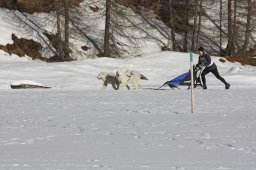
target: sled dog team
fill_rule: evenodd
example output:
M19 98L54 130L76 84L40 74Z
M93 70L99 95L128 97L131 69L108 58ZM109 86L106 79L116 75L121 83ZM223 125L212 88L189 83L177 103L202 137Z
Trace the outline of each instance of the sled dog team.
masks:
M105 90L109 83L110 84L112 85L113 89L117 90L121 88L122 89L126 89L130 90L130 85L129 87L130 83L134 88L135 89L141 88L140 80L148 80L146 77L139 72L135 70L118 70L114 73L102 72L99 73L97 77L98 79L103 81L103 84L102 89Z
M103 84L102 89L106 88L108 84L111 84L114 89L117 90L120 88L125 89L130 89L129 84L132 84L135 89L141 88L140 81L141 79L145 80L149 80L146 77L137 71L133 70L117 70L116 73L112 73L102 72L98 74L97 78L103 81ZM204 47L199 47L198 50L199 57L198 58L198 62L196 65L196 69L199 70L203 70L201 74L202 82L203 89L207 89L206 80L205 76L210 72L225 85L225 89L229 89L230 88L230 84L226 82L224 78L220 76L216 65L212 60L210 56L206 53Z

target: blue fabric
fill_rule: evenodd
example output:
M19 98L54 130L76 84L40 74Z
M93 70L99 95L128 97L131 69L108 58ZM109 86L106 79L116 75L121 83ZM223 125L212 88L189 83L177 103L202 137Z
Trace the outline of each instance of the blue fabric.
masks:
M186 77L190 75L190 71L187 72L171 80L166 82L165 84L169 85L171 87L175 87L181 83Z

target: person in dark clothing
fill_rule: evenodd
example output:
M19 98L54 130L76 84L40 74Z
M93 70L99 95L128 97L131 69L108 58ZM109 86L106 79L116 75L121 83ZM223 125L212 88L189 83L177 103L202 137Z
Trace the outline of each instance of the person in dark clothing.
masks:
M207 89L205 75L206 75L211 72L212 73L216 76L215 77L225 84L225 89L229 89L230 88L230 84L226 82L224 78L220 76L216 65L211 59L211 57L206 53L205 52L203 47L201 47L197 49L199 54L198 63L196 65L197 68L200 68L205 67L205 68L202 73L201 76L202 77L203 89Z

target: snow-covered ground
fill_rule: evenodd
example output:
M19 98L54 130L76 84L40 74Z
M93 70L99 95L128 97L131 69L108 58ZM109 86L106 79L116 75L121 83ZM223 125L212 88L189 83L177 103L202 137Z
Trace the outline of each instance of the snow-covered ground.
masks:
M0 52L0 170L173 170L225 170L256 170L256 105L256 68L228 62L220 63L218 57L212 57L218 67L220 73L231 85L230 90L225 90L224 85L211 74L207 75L208 90L195 89L195 111L192 115L190 109L190 91L184 87L174 90L164 87L165 90L151 90L160 86L166 81L188 71L190 66L188 53L166 52L160 52L160 40L167 44L169 30L159 21L154 21L157 28L162 29L154 29L141 21L141 16L134 17L136 22L142 22L141 27L149 32L152 37L151 41L147 39L141 41L141 56L121 59L106 58L84 59L90 55L95 56L93 48L87 55L78 53L76 58L80 61L57 63L45 63L41 61L33 61L26 57L20 58L14 55L10 56L1 50ZM115 91L109 86L105 91L101 90L103 82L96 78L100 71L113 72L118 69L138 70L150 80L141 80L143 88L138 90L121 90ZM20 38L31 38L38 42L39 40L33 31L26 32L15 20L12 11L1 9L0 14L0 44L5 45L12 42L11 35L13 33ZM96 3L100 6L105 3L99 1L89 0L82 3L81 26L84 26L86 33L97 41L102 42L104 30L104 19L101 14L90 11L87 5ZM50 89L35 89L17 90L11 89L10 84L29 83L35 85L51 87ZM50 16L46 14L36 14L28 18L37 18L36 22L45 24L44 29L54 33L53 23L46 24L44 19ZM75 36L71 41L75 47L79 48L87 42L83 37ZM156 18L148 11L147 17ZM198 61L194 53L194 64ZM43 54L51 55L46 51L42 50ZM140 34L134 30L133 34Z
M66 63L46 63L7 55L1 51L0 56L0 139L0 170L55 170L59 169L72 170L168 170L176 169L197 170L221 170L225 169L236 170L256 170L256 164L256 104L256 67L242 66L237 63L220 63L217 57L213 57L219 69L220 74L231 84L231 90L224 90L224 85L216 79L211 74L207 75L208 85L208 90L195 89L195 113L190 113L190 91L185 87L178 90L168 90L150 90L183 73L189 69L189 54L185 53L166 52L146 54L142 56L123 59L98 58ZM141 82L144 89L134 90L114 91L110 86L104 91L100 90L103 83L95 78L100 71L112 72L117 69L131 69L138 70L150 80ZM36 82L53 88L48 89L14 90L10 88L10 84L17 81L26 82ZM198 58L194 55L195 64Z

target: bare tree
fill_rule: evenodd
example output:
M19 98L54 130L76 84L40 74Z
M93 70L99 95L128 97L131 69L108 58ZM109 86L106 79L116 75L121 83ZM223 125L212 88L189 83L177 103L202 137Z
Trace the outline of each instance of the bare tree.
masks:
M188 14L189 8L189 0L186 0L185 7L185 25L186 25L184 34L183 45L183 51L186 52L188 51L188 41L189 25L189 12Z
M57 26L56 24L57 29L56 38L57 36L56 45L56 49L58 54L57 56L59 59L59 61L65 61L64 52L64 48L62 43L62 39L61 22L61 11L60 0L55 0L54 6L56 11L56 22Z
M171 33L172 45L172 50L176 51L177 50L176 43L175 32L174 28L175 30L174 25L174 18L175 16L173 10L174 12L173 0L169 0L169 5L170 17L170 21L169 21L171 29Z
M196 40L197 26L198 26L197 22L198 16L198 0L194 0L194 22L193 29L192 38L191 47L191 51L194 51L195 50Z
M222 56L223 51L222 53L222 21L223 15L222 17L223 13L223 0L220 0L220 16L219 14L220 19L219 23L220 27L220 32L219 30L220 34L219 32L220 36L219 42L220 46L219 44L220 48L219 47L220 51L219 55Z
M228 0L228 35L227 40L228 38L228 43L226 49L226 55L229 56L232 54L233 46L233 41L232 43L233 38L232 25L232 0Z
M50 52L56 55L58 55L58 53L43 34L43 33L45 30L40 27L38 23L34 21L30 18L28 17L26 13L22 12L19 12L11 11L12 13L18 21L15 22L21 22L21 27L27 31L30 32L36 32L36 33L39 38L39 40L42 40L42 44L43 43L47 46L49 50L48 53L50 53Z
M252 0L247 0L247 21L246 26L245 37L243 47L242 49L242 53L245 53L248 49L249 44L249 40L251 33L251 26L252 10Z
M54 38L50 38L52 43L53 43L58 53L57 57L56 55L58 61L68 61L72 60L70 56L69 41L70 34L69 33L69 19L70 21L69 14L69 1L67 0L64 1L64 4L62 0L54 0L54 9L56 13L56 28L57 30L55 38L54 37L53 35L48 35L48 37L52 37ZM63 21L64 23L64 30L62 29L63 25Z
M138 54L139 49L139 45L138 41L140 40L140 36L135 35L135 30L137 31L141 31L137 24L136 23L136 15L135 13L136 9L133 9L127 10L127 8L118 4L114 1L108 0L106 0L106 19L104 43L104 56L109 57L120 57L126 54L131 54L135 55Z
M64 3L64 11L65 15L64 13L65 25L65 31L64 29L65 35L65 43L64 48L65 46L64 51L65 59L68 60L70 60L70 54L69 56L70 51L69 46L69 36L70 38L69 29L69 0L65 0Z
M203 5L203 0L200 0L199 4L198 19L197 34L196 47L197 49L200 45L199 43L201 28L202 17Z
M104 56L106 57L110 57L110 28L111 12L111 2L112 4L111 0L106 0L106 9L105 24L105 29L104 44Z
M237 0L232 0L234 1L233 6L233 26L232 35L233 33L232 40L232 48L231 46L232 52L231 50L231 55L234 55L236 52L235 46L237 38Z

